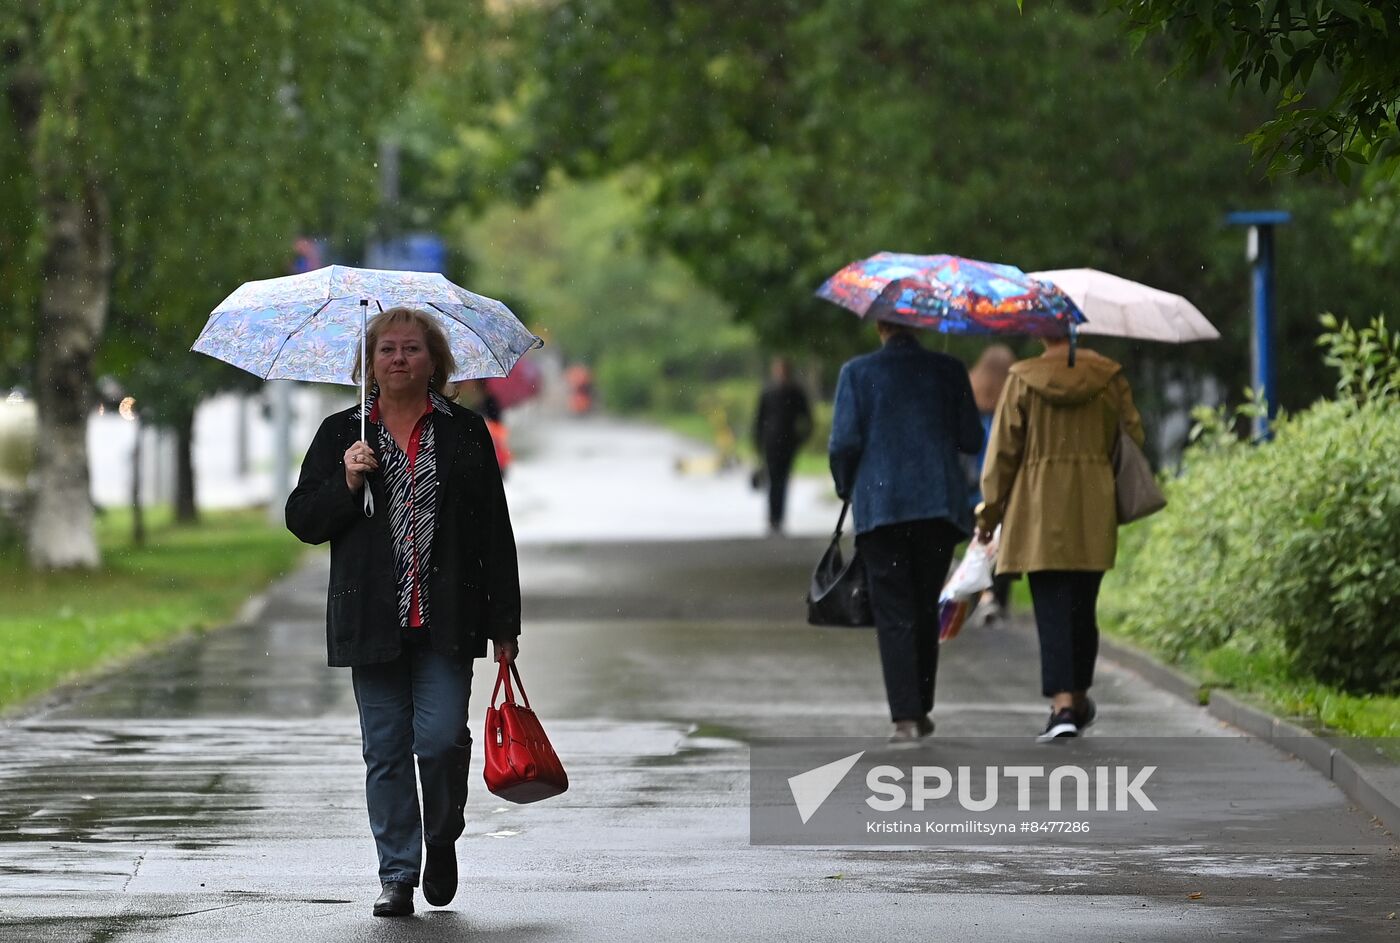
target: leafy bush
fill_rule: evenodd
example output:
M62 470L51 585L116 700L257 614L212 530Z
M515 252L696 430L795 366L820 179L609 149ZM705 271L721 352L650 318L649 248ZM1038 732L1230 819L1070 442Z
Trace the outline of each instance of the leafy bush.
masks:
M1400 395L1400 331L1389 332L1382 317L1375 318L1369 326L1358 330L1347 323L1339 323L1333 314L1324 314L1320 320L1328 330L1318 341L1326 351L1325 362L1339 371L1337 390L1340 399L1359 404L1377 400L1393 400Z
M1199 411L1195 445L1187 452L1182 475L1167 485L1168 509L1125 533L1123 559L1106 598L1106 615L1118 617L1124 630L1178 659L1225 646L1249 652L1282 645L1295 673L1357 692L1400 692L1400 464L1399 345L1379 321L1368 328L1335 330L1322 338L1329 362L1341 369L1343 398L1276 421L1274 441L1253 446L1236 440L1224 411Z

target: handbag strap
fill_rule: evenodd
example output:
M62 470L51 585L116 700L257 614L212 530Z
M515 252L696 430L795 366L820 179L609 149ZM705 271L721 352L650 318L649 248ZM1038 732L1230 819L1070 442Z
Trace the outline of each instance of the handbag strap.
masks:
M511 682L512 674L524 707L530 710L530 703L516 666L514 662L503 659L499 662L498 675L489 705L494 709L497 705L497 698L503 686L505 691L505 702L512 705L516 704Z
M843 532L843 527L850 504L850 500L846 500L843 504L834 532L834 539L839 539Z

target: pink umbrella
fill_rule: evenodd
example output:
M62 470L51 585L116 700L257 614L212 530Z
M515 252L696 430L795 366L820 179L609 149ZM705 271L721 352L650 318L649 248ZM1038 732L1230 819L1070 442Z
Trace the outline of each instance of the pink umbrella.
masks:
M508 376L497 378L489 378L485 380L487 390L495 397L501 409L510 408L535 396L540 390L542 382L542 374L539 366L535 361L518 360Z

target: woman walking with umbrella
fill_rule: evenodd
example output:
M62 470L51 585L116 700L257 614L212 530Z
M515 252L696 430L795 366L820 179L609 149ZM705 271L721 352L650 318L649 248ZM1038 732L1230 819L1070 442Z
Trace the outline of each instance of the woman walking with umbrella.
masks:
M1142 423L1119 363L1082 348L1072 362L1067 339L1044 338L1045 354L1013 365L992 422L982 480L983 502L976 511L979 538L989 541L997 524L1002 526L997 572L1028 574L1040 644L1042 690L1051 701L1050 718L1039 740L1076 736L1095 719L1096 707L1089 695L1098 650L1097 597L1104 572L1113 566L1116 550L1115 477L1110 458L1120 427L1140 445L1144 439Z
M462 832L471 737L466 722L473 658L483 656L490 639L497 659L513 660L518 650L520 603L516 548L493 444L482 417L450 401L446 382L457 368L443 331L429 314L400 306L375 316L367 331L369 393L365 404L328 416L314 438L286 510L288 528L304 542L332 544L327 627L331 665L350 666L362 729L370 822L378 850L382 892L372 910L378 917L410 914L426 841L421 877L425 899L436 907L450 903L458 884L454 843ZM362 493L367 487L381 513L368 517L362 512ZM368 431L365 440L358 435L363 409ZM421 819L415 773L422 783Z
M505 305L452 284L439 273L366 269L332 265L308 273L244 283L214 310L192 349L266 378L358 385L361 404L328 417L314 437L285 510L288 528L305 543L332 545L327 614L328 664L350 668L361 722L370 826L378 849L381 893L372 910L377 917L412 914L414 887L421 881L427 903L442 907L454 897L458 881L455 842L462 832L471 739L466 716L474 658L484 656L490 639L497 660L515 661L520 630L520 592L514 537L492 439L481 416L452 402L448 384L474 378L506 376L525 352L544 343L525 328Z

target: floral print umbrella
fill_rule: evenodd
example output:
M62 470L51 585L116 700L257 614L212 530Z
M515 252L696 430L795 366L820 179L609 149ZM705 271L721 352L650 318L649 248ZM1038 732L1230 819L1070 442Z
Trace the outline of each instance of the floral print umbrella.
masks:
M429 313L445 331L457 368L450 381L507 376L525 351L544 345L542 340L528 331L503 303L456 286L439 273L369 269L333 265L296 275L244 283L215 308L192 349L268 379L284 379L360 386L361 440L365 440L365 387L355 378L356 368L364 357L368 316L401 305ZM370 489L365 488L365 515L374 514Z
M1071 336L1073 327L1086 319L1072 300L1055 285L1033 279L1017 267L945 255L919 255L883 252L844 267L822 285L815 294L867 318L890 321L949 334L1026 334L1038 336Z
M354 374L361 357L367 318L393 306L408 306L428 312L445 331L458 368L451 381L506 376L523 354L544 342L527 330L503 303L459 287L438 273L368 269L334 265L300 274L244 283L215 308L192 349L265 378L357 385Z

